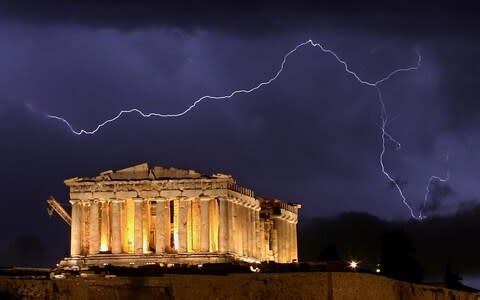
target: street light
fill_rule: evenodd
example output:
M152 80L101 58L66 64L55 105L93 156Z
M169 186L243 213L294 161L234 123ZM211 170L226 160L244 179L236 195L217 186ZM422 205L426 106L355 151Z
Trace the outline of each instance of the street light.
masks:
M349 266L352 270L356 270L358 268L359 262L355 261L356 260L352 260L349 262Z

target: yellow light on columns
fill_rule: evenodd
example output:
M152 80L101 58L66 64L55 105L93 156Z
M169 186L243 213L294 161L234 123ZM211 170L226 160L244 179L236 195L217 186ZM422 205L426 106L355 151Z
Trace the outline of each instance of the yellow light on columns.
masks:
M150 250L150 245L149 241L150 235L150 218L151 214L150 209L150 202L146 200L144 207L142 227L143 243L143 252L144 254L151 253Z
M173 229L172 227L173 232L174 244L174 249L177 250L179 249L179 200L177 199L174 200L174 208Z
M127 247L128 253L134 253L135 248L134 247L134 202L132 199L128 199L127 201L126 199L126 208L127 228L126 232L127 234Z
M149 251L149 246L148 237L145 237L144 235L143 240L143 253L146 254L151 253L150 249Z
M102 241L101 245L100 246L100 250L101 252L105 252L109 250L108 247L109 246Z
M174 236L174 249L177 250L179 249L179 238L178 231L174 231L173 238Z
M100 228L101 232L100 237L100 251L103 252L109 251L109 231L110 227L109 220L109 203L105 201L101 201L101 224Z
M209 247L210 252L214 252L218 251L218 239L219 217L219 213L218 204L216 199L212 199L210 202L209 207L209 240L210 244Z

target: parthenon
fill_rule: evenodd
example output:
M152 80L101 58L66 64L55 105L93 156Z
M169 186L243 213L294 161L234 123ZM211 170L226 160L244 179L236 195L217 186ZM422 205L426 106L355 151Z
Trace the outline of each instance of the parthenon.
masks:
M149 168L147 163L115 171L105 171L94 177L77 177L64 180L70 191L71 215L71 254L61 262L62 266L126 265L165 264L195 264L240 261L255 263L270 261L281 263L297 262L297 232L296 227L300 205L279 200L255 196L252 190L238 185L231 175L219 174L207 176L192 170L158 167Z

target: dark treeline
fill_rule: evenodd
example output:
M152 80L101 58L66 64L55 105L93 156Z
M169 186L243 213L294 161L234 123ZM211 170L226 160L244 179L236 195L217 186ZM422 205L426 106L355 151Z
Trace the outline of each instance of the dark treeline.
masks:
M473 205L458 210L456 214L444 216L434 216L421 221L412 220L404 221L386 221L365 213L350 212L341 214L332 218L316 218L305 221L299 225L299 254L300 260L307 261L323 260L325 253L332 253L332 249L337 248L339 259L357 259L362 262L361 266L373 270L381 262L382 252L382 243L390 234L400 231L412 246L412 253L423 268L423 278L433 278L442 279L447 266L462 275L475 274L480 267L478 256L480 252L480 244L476 241L480 233L480 205Z

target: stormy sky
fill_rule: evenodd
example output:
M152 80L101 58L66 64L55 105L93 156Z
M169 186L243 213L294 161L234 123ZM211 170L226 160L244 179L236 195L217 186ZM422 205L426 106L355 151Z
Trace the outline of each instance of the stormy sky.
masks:
M423 204L426 186L431 175L451 176L447 183L433 182L425 211L430 216L454 214L457 210L477 203L480 141L478 91L480 42L478 36L479 19L473 7L447 1L405 2L388 5L380 1L344 3L296 1L292 3L243 1L233 5L215 1L166 3L129 1L4 1L0 6L0 162L2 196L0 226L4 230L0 248L9 249L20 237L40 244L52 257L65 255L68 248L68 227L58 217L48 218L45 199L52 194L64 203L68 196L62 180L70 177L95 175L104 170L121 168L140 163L194 169L207 174L218 172L232 174L240 184L253 188L257 194L303 203L302 218L326 217L347 211L361 211L389 220L411 218L396 189L381 172L379 156L381 150L380 107L375 89L358 83L335 59L316 48L305 46L289 57L283 72L274 82L251 94L236 96L228 100L206 100L183 117L143 119L132 113L102 128L97 134L76 136L61 122L47 118L46 113L64 117L77 129L91 130L123 109L138 108L146 112L179 113L201 96L229 94L236 89L248 89L274 76L285 54L301 42L311 39L336 52L363 80L376 81L395 69L415 65L418 52L422 57L420 70L399 74L380 85L390 119L387 130L403 147L396 152L394 143L386 142L385 167L399 183L416 214Z

